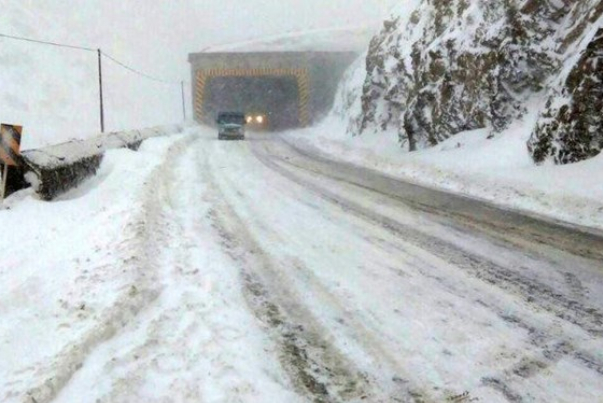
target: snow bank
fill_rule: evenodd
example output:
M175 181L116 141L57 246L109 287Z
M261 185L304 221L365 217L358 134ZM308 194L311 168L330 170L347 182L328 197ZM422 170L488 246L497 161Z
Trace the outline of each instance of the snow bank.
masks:
M96 172L106 151L111 149L126 148L136 150L145 139L179 133L183 130L181 126L167 126L142 130L119 133L111 133L107 135L101 135L85 140L75 140L40 149L25 151L22 154L26 179L31 183L36 193L46 200L50 200L62 193L78 185Z
M373 133L354 137L348 136L344 125L339 118L332 117L317 127L283 134L284 139L299 147L326 154L330 158L349 162L385 173L399 179L488 201L500 206L592 228L603 229L603 189L599 173L603 171L603 156L571 165L559 166L548 164L541 166L534 166L525 144L530 135L530 121L537 117L531 116L514 124L504 132L491 139L487 129L465 132L443 142L436 147L409 153L400 148L395 134Z
M50 401L79 368L90 350L111 336L157 295L157 285L152 281L155 269L150 248L155 248L149 238L161 232L161 227L156 225L157 215L153 210L158 204L154 199L161 165L170 162L170 154L178 151L187 137L176 136L150 139L143 144L138 152L125 149L109 150L96 177L77 189L62 196L54 203L44 203L27 190L15 194L7 199L8 209L0 210L0 221L4 228L11 228L11 247L0 263L0 313L2 317L0 330L0 401L6 403L35 401L39 403Z

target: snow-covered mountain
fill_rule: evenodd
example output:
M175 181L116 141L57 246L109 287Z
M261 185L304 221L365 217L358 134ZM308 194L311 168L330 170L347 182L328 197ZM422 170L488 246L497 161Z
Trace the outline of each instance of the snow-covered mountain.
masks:
M507 129L513 122L530 114L541 113L535 125L523 128L532 132L528 147L535 162L551 159L558 163L568 163L594 156L603 148L603 128L601 116L601 31L597 32L602 22L603 2L599 0L567 1L510 0L506 1L472 0L424 0L402 2L399 8L372 41L364 62L359 62L349 74L340 94L334 113L346 121L349 133L357 135L369 132L396 132L400 142L411 150L433 146L458 133L488 127L494 135Z

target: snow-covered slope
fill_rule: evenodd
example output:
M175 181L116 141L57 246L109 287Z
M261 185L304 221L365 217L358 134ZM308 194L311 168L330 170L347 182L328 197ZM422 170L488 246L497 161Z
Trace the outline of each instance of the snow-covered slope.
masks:
M20 124L25 125L22 148L29 148L66 140L79 133L83 135L97 132L99 127L98 84L96 55L90 52L42 46L0 38L0 122ZM45 36L58 40L68 38L69 34L67 30L59 25L56 19L34 13L25 2L7 4L3 1L0 19L3 33L35 37Z
M18 123L24 125L22 148L28 149L94 135L100 131L98 61L96 52L67 48L62 48L0 38L0 118L1 122ZM157 124L170 124L182 121L180 83L166 84L147 80L122 68L104 57L103 71L106 130L111 131L147 127ZM148 65L145 47L121 49L115 43L92 30L78 32L77 24L60 15L61 10L53 8L53 4L34 6L28 2L2 1L1 33L86 47L102 47L104 51L137 68L171 79L177 80L187 75L174 73L155 65ZM81 7L83 20L88 17L85 7Z
M541 106L549 93L549 110L542 119L554 120L552 129L535 131L534 136L554 138L559 147L544 153L544 158L537 158L539 143L530 148L539 162L550 156L563 163L579 160L597 154L601 148L600 136L582 136L581 145L593 148L590 152L581 153L574 151L570 158L561 157L579 133L600 131L601 125L596 116L601 113L599 105L589 109L585 106L601 92L600 84L584 89L585 95L572 97L578 87L584 87L583 75L596 75L585 83L597 83L599 52L594 50L588 59L583 61L582 53L593 39L601 22L603 3L599 0L572 2L517 0L503 2L454 0L450 1L424 0L418 3L401 2L400 8L373 39L366 58L366 74L360 98L356 80L342 95L346 100L354 99L349 129L352 134L389 130L397 133L400 141L412 150L434 145L460 132L488 127L496 132L503 131L528 112L528 107L535 107L534 98L543 100ZM558 95L563 92L565 100L594 118L585 118L581 129L570 123L557 131L558 120L567 120L554 111L563 104ZM594 66L589 73L584 68L589 65ZM572 83L566 83L570 75ZM595 42L589 46L596 48Z

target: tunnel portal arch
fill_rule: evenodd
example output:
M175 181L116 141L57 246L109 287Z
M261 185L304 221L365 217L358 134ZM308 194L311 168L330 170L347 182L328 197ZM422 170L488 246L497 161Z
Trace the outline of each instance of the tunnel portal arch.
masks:
M292 52L284 51L282 52L240 52L194 53L189 55L189 61L191 65L191 75L195 120L200 123L213 124L211 116L207 116L206 110L213 110L207 107L208 98L207 94L208 84L212 79L223 77L258 77L267 79L277 77L292 77L297 84L297 126L304 127L310 125L328 113L332 106L339 83L345 71L358 56L357 52ZM224 94L225 98L230 94Z
M310 81L308 69L276 69L265 68L261 69L219 69L199 70L196 72L195 89L195 116L198 121L207 121L211 118L206 115L204 102L207 96L206 91L209 79L221 77L291 77L296 80L298 93L298 119L300 126L304 127L308 125L310 120L310 112L309 108L310 96Z

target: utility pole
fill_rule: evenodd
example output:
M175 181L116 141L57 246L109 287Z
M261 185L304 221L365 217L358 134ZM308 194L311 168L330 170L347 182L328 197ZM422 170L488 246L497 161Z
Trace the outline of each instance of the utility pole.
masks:
M2 174L0 192L0 203L1 205L4 201L6 193L6 189L8 176L8 171L9 167L7 163L3 163L5 164L2 164Z
M101 49L97 49L98 59L99 86L100 111L100 123L101 133L104 133L105 129L104 114L104 109L103 90L102 67L102 54Z
M184 85L184 81L181 81L181 86L182 102L182 106L184 121L186 121L186 113L185 98Z

